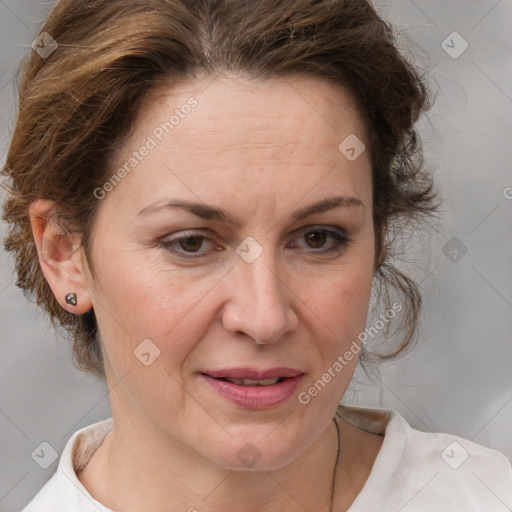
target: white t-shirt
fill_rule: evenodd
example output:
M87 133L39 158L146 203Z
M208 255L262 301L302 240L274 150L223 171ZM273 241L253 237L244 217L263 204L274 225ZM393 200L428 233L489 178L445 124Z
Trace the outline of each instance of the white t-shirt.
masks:
M337 415L354 425L367 431L384 435L384 440L367 481L348 512L509 512L512 508L512 465L504 454L454 435L443 433L426 433L412 428L397 411L381 408L368 408L340 405ZM22 512L113 512L91 497L74 472L85 466L112 426L111 418L81 429L73 434L62 452L57 471Z

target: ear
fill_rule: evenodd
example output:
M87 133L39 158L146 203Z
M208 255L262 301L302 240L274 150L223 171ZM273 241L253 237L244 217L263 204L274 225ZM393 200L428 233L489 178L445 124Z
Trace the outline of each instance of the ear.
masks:
M89 293L89 272L86 272L83 255L83 251L79 246L80 240L75 236L64 233L59 227L52 209L54 205L53 201L38 199L30 205L29 212L34 239L36 244L41 268L52 290L61 306L70 313L79 314L89 311L92 307L92 303ZM66 303L66 296L70 293L77 293L77 306Z

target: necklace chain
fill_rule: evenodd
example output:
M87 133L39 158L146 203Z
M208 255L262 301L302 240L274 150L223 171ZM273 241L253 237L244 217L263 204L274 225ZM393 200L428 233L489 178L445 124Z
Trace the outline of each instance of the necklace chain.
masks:
M338 465L340 450L340 438L339 427L336 419L334 416L333 420L336 427L337 433L337 452L336 459L334 467L331 487L331 491L329 511L333 512L334 498L335 489L336 473Z

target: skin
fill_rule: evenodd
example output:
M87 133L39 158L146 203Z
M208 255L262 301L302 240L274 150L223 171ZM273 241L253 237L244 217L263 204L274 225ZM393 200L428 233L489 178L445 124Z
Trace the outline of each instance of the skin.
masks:
M214 80L201 78L161 90L146 101L135 124L134 133L117 154L114 171L141 147L154 129L192 96L199 104L101 201L92 236L92 273L76 237L63 235L46 212L52 203L38 199L29 209L43 272L63 308L78 314L94 308L99 326L114 426L79 478L94 498L113 510L196 510L207 512L327 511L337 444L333 415L349 384L357 362L357 356L307 405L300 404L297 394L311 387L364 329L376 261L372 217L372 188L370 156L367 151L351 162L337 148L350 133L366 142L365 128L344 91L321 78L297 77L260 82L224 75ZM246 409L227 401L202 380L199 372L239 366L296 368L306 373L296 393L283 404L265 411ZM347 510L368 477L383 440L338 419L342 447L336 477L335 510ZM138 213L152 204L162 205L172 199L196 201L220 208L239 218L242 226L234 227L219 220L203 219L180 208L162 208L146 215ZM332 196L354 197L360 204L345 205L295 221L290 216L296 210ZM147 367L133 353L143 339L150 339L161 351L159 356ZM263 251L253 263L247 263L235 250L249 235L257 241ZM261 451L261 460L249 470L236 455L249 442ZM330 236L310 239L315 227L345 233L350 242L340 242ZM76 308L65 303L64 295L74 290L79 295ZM208 238L179 243L175 239L190 236L190 230ZM166 248L158 243L173 238L174 244Z

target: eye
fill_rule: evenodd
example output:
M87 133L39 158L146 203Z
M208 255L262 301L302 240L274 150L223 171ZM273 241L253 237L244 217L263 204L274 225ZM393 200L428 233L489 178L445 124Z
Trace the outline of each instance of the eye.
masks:
M173 239L168 240L166 239L160 241L159 245L168 251L182 256L192 258L204 256L204 252L199 252L205 241L211 242L211 240L208 236L195 232L191 232L183 236Z
M350 241L344 230L334 230L323 228L309 227L307 231L302 231L303 234L290 242L294 248L299 247L304 247L294 241L304 239L306 245L306 249L312 249L312 253L330 253L334 251L339 251L342 247L347 245ZM326 249L325 245L330 239L334 241Z

